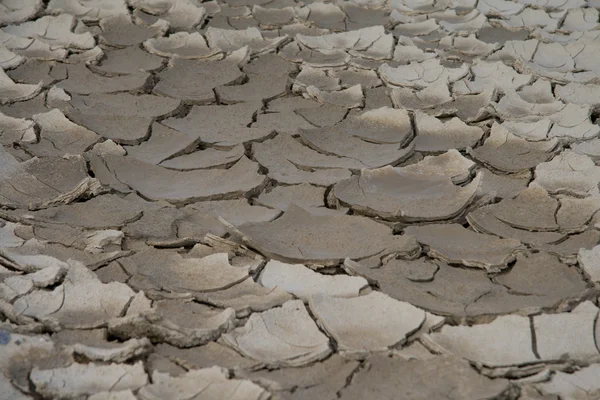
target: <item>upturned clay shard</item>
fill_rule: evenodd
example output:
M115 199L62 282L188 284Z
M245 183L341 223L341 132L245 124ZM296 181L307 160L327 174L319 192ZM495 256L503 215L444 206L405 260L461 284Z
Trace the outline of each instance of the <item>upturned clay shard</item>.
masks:
M556 301L571 297L575 297L583 293L586 288L585 283L575 268L562 263L559 261L558 257L542 252L526 255L521 254L517 255L517 261L511 270L495 277L494 281L499 283L510 289L512 292L517 293L549 297Z
M391 220L410 221L434 221L454 218L460 214L473 199L479 186L481 176L476 177L472 182L463 187L453 185L451 179L442 175L434 174L422 174L405 171L401 168L387 167L371 170L362 170L360 175L338 183L334 187L334 194L338 199L352 208L363 213Z
M101 283L93 272L89 271L84 265L78 262L70 262L64 283L50 291L42 290L34 291L16 300L14 306L17 313L24 316L34 317L39 320L55 321L63 327L85 328L100 326L110 319L117 317L125 310L134 293L127 285L115 282L106 285Z
M257 283L250 277L237 284L225 289L217 291L193 294L195 298L204 303L212 305L216 307L230 307L234 309L238 318L246 317L252 312L261 312L281 305L289 300L294 299L291 295L279 288L267 288Z
M10 3L10 5L3 7L2 11L0 11L0 20L3 24L10 23L18 23L26 20L34 16L37 11L42 7L42 2L38 0L25 0L14 3Z
M544 395L551 396L559 396L562 398L575 398L589 396L587 395L594 392L594 395L600 391L600 387L595 378L600 369L597 364L592 364L589 366L572 373L560 372L557 371L552 377L550 381L538 383L534 385L536 394L540 392Z
M326 189L308 184L300 184L302 185L282 186L278 186L267 192L263 192L259 197L254 200L254 203L264 206L285 211L292 203L308 210L312 208L320 208L325 207L324 201Z
M159 36L163 36L169 28L169 22L160 19L151 25L137 25L133 23L130 17L126 14L115 14L101 20L100 25L102 32L101 41L106 44L117 47L133 46L138 45L148 39Z
M406 302L441 315L463 316L495 313L498 308L497 304L478 312L470 313L468 307L484 296L501 290L500 286L492 283L484 271L478 270L452 267L441 261L432 261L428 259L406 260L395 259L385 263L380 267L371 268L360 262L344 261L344 269L353 275L363 276L371 283L380 288L382 292L395 299Z
M3 46L0 46L0 67L4 69L10 69L15 68L19 66L27 60L25 58L15 53Z
M550 130L552 126L552 121L546 117L536 122L505 121L499 125L511 133L519 137L529 141L543 141L547 139Z
M327 276L311 270L303 265L299 264L287 264L274 260L270 260L264 268L258 280L260 284L268 288L279 288L306 301L310 295L324 294L335 297L354 297L358 296L360 290L368 285L367 281L363 278L357 277L350 277L342 275Z
M129 260L124 260L124 264L132 275L139 275L158 288L175 292L188 292L197 293L222 290L232 286L248 278L249 274L248 269L243 267L234 267L229 264L226 253L219 253L202 258L182 258L178 253L166 253L155 250L140 251ZM149 261L154 258L154 262ZM160 263L155 262L160 259Z
M394 105L398 108L402 108L410 110L424 110L433 108L449 102L453 100L448 89L448 83L441 80L439 80L420 90L411 88L401 87L394 87L391 92L391 98Z
M339 84L340 80L327 75L325 71L321 69L313 68L309 66L304 66L296 77L294 83L294 91L300 92L310 86L313 86L320 90L324 90L333 91L338 90L341 88Z
M16 142L20 142L24 144L29 143L34 143L38 140L35 131L35 124L33 121L23 118L14 118L0 113L0 142L4 145L10 145Z
M556 113L547 117L554 123L549 132L549 137L556 137L568 142L572 142L591 139L600 135L600 127L592 123L591 116L591 108L588 106L579 106L575 104L569 103L563 109Z
M484 133L480 127L467 125L460 119L456 117L446 121L443 121L433 116L428 115L419 111L415 111L415 125L416 135L414 143L415 143L415 151L436 152L446 151L452 149L460 150L473 146L480 141Z
M283 368L271 371L267 370L253 371L252 372L240 371L243 377L263 382L268 390L282 396L290 395L300 398L307 398L336 396L336 393L345 386L347 380L353 372L357 370L359 361L347 360L337 355L333 355L325 360L308 365L304 367L288 368Z
M159 73L160 80L152 91L156 94L166 96L197 104L204 104L213 102L215 99L213 89L221 85L232 84L239 82L244 76L237 65L227 60L215 62L210 62L175 58L170 61L168 68ZM187 84L194 81L194 85Z
M567 194L582 197L590 195L598 194L598 185L600 182L600 167L596 166L591 158L585 155L571 151L565 150L550 161L538 164L535 170L535 178L531 185L537 185L542 187L552 194Z
M407 87L419 89L425 88L434 83L441 81L447 83L452 83L464 77L469 71L468 65L464 64L459 68L450 69L440 64L440 60L434 59L421 62L411 62L408 66L390 67L388 64L384 64L378 69L382 80L392 86L401 87Z
M499 203L488 206L487 207L493 214L497 218L501 221L510 225L518 229L523 229L533 231L555 231L559 229L555 216L559 206L559 202L548 195L548 193L542 188L531 187L523 190L514 199L505 199Z
M582 249L579 251L577 259L579 264L584 271L588 274L593 281L600 281L600 246L596 246L590 250Z
M153 95L139 95L135 96L128 93L119 93L117 94L94 94L87 96L74 95L67 105L58 105L66 113L69 118L79 124L84 126L102 136L121 144L137 144L147 139L151 132L151 124L156 118L170 115L176 111L181 103L177 100Z
M566 234L553 231L533 231L515 228L497 218L494 214L494 205L481 207L467 214L466 218L469 223L477 232L495 235L504 238L510 238L519 240L523 243L535 245L552 244L561 242L566 236Z
M260 54L273 51L279 46L288 40L287 35L280 36L273 38L265 38L257 28L251 27L244 30L222 29L209 27L206 32L206 36L210 47L228 52L237 50L247 45L253 54Z
M344 121L337 125L333 129L344 131L347 135L363 139L363 140L375 143L396 143L402 145L406 144L412 137L412 128L410 118L408 114L405 110L400 110L387 107L383 107L364 112L355 117L351 117L348 121Z
M429 246L429 255L447 262L485 269L489 271L496 271L506 268L508 263L515 259L515 252L522 249L521 241L513 239L501 239L469 230L457 224L436 224L424 226L410 226L405 229L405 233L415 237L419 243Z
M19 102L31 99L39 94L42 88L41 83L37 84L22 84L16 83L2 70L0 73L0 88L2 88L2 93L0 96L0 104Z
M445 153L438 155L424 157L422 161L402 167L403 171L422 174L439 175L445 176L450 178L454 184L461 184L467 181L471 176L476 164L472 161L461 155L459 151L455 149L451 149Z
M555 114L562 110L566 104L556 100L551 102L539 102L527 101L532 99L524 99L522 95L514 90L507 90L506 95L497 102L493 106L497 114L504 119L511 120L534 122L545 117Z
M152 38L145 40L143 44L145 49L150 52L165 57L173 57L175 56L188 59L199 59L212 57L220 53L220 49L210 49L204 38L200 33L176 32L167 37Z
M600 354L595 343L596 319L598 315L598 309L591 301L587 301L577 306L574 310L569 313L549 314L538 315L533 318L533 329L535 330L537 349L539 356L542 360L554 360L567 355L570 359L585 360L593 359ZM566 334L566 330L558 328L561 326L571 326L580 339L577 341L565 341Z
M75 17L68 14L63 14L58 16L46 16L33 21L28 22L18 25L4 26L3 31L9 34L25 38L34 38L55 47L60 47L78 49L92 49L95 45L95 40L91 33L88 32L79 34L70 31L75 24Z
M143 72L138 72L128 75L109 77L96 74L89 70L83 62L78 64L71 64L67 65L68 77L66 80L59 82L56 86L69 92L86 95L97 93L112 93L125 92L129 91L133 92L142 90L150 77L150 74Z
M343 107L350 108L362 107L364 104L364 94L361 85L359 84L346 89L335 91L324 91L314 86L308 86L306 92L310 96L314 98L319 102Z
M427 360L396 358L381 354L369 358L369 368L362 369L355 375L351 384L341 390L341 400L357 400L366 398L376 392L381 399L403 399L424 400L434 398L442 398L457 400L467 398L492 398L500 395L508 389L510 384L507 379L491 379L479 374L466 362L455 357L442 356ZM430 383L435 380L435 384Z
M148 377L144 370L143 363L139 361L133 365L112 363L107 365L83 364L76 363L64 368L55 368L45 369L38 367L34 367L31 373L31 379L36 390L48 397L63 398L91 395L102 392L115 391L136 390L148 384Z
M185 118L170 118L161 122L165 125L191 137L199 139L206 143L210 143L222 147L229 147L246 142L262 139L270 135L272 130L265 128L248 127L254 116L261 108L261 104L256 102L250 102L224 106L194 106Z
M144 0L129 0L129 5L137 9L156 16L169 22L171 28L175 30L189 30L195 27L202 20L206 13L205 8L190 0L168 0L164 1Z
M191 163L190 167L186 168L186 162L180 163L180 157L189 157L188 153L178 157L172 157L178 154L184 153L196 147L198 139L187 135L165 126L159 123L155 122L150 127L151 133L149 139L138 145L123 146L129 156L150 164L160 165L168 167L166 164L172 165L175 169L201 169L213 166L208 155L212 152L225 155L228 151L216 151L210 148L203 152L208 157L201 157L197 163ZM231 159L229 167L243 155L243 150L237 158ZM225 161L223 165L228 164Z
M100 1L84 2L80 0L51 0L47 7L48 11L53 14L66 13L90 20L96 20L118 14L127 14L128 12L127 5L120 0L104 0Z
M274 221L265 223L250 223L239 226L233 232L239 235L243 242L255 248L265 255L284 262L293 263L311 263L325 265L335 265L345 258L359 259L372 256L396 253L405 255L413 254L418 250L418 246L411 236L393 236L390 228L364 217L343 215L325 216L317 216L295 205L290 205L287 212Z
M530 75L524 75L520 74L512 68L499 61L491 63L481 61L471 66L471 72L474 78L467 80L466 78L453 84L453 94L476 94L491 89L504 89L508 88L516 90L531 82L534 76Z
M160 165L166 168L180 170L186 170L205 169L219 167L230 167L238 161L244 156L244 149L243 145L238 145L228 150L219 150L212 148L182 155L164 160ZM192 144L197 141L185 135L181 135L186 137L182 142L191 141ZM183 142L175 143L170 140L168 142L170 146L174 145L181 145Z
M137 220L141 217L146 208L131 198L122 198L114 194L106 194L108 195L97 196L85 202L80 202L67 206L61 205L44 210L40 210L33 213L32 220L46 223L64 225L72 227L80 227L88 229L103 229L118 228Z
M36 114L31 117L38 125L41 129L39 142L34 144L27 144L25 145L30 151L38 156L62 156L66 154L79 154L84 152L90 148L102 138L100 136L82 126L77 125L66 118L64 114L57 109L53 110L43 114Z
M244 326L238 328L223 336L224 342L246 356L270 366L300 366L323 359L331 353L328 338L318 329L316 324L309 315L302 301L298 300L287 301L281 308L276 308L260 313L252 314Z
M378 168L389 164L394 165L408 158L413 153L413 146L410 142L412 134L405 111L384 108L377 110L371 110L357 117L348 119L337 125L331 127L301 131L300 136L307 145L321 152L349 158L359 161L366 168Z
M470 35L465 37L461 36L447 36L441 39L437 51L442 57L455 57L467 60L473 58L486 57L501 47L498 43L487 43L478 39L474 34Z
M80 155L67 158L52 157L36 158L20 163L2 147L0 151L0 165L2 165L2 173L0 173L0 203L11 208L20 208L41 209L54 205L67 204L83 197L101 192L101 186L96 178L92 178L88 175L84 159Z
M445 326L438 332L425 336L425 341L457 356L492 367L508 366L540 362L533 350L533 341L529 318L515 315L500 316L491 322L472 326ZM490 336L495 338L494 342L489 341Z
M267 175L272 179L285 184L300 184L307 183L320 186L328 186L351 176L350 169L359 169L363 166L359 161L348 157L337 157L320 153L302 144L289 135L279 134L274 138L261 143L253 143L252 148L255 159L263 166L268 169Z
M140 70L148 72L152 72L161 68L165 62L163 58L149 53L135 46L130 46L123 49L116 49L106 50L104 54L106 58L97 64L92 64L88 66L92 71L108 75L120 75L133 74Z
M107 156L105 158L108 167L120 182L133 188L147 198L155 200L165 200L175 203L182 203L203 200L233 198L253 190L262 185L265 179L264 175L258 174L258 165L245 157L241 158L235 165L228 169L197 170L180 172L145 163L127 157Z
M378 292L373 292L367 295L350 299L334 298L321 294L312 295L309 300L309 307L323 328L335 338L339 351L346 353L364 354L373 351L383 351L392 346L404 341L409 334L417 330L425 320L425 312L407 303L400 302Z
M168 398L175 400L182 400L197 397L217 397L224 396L232 399L237 397L249 400L264 400L271 396L267 391L260 386L248 380L236 379L232 378L228 370L217 366L213 366L209 368L197 369L191 370L182 375L174 377L167 373L163 373L156 371L152 374L152 383L142 388L138 393L139 399L148 400L157 400Z
M600 95L598 91L600 85L596 84L584 84L572 82L564 86L556 86L556 96L566 102L582 105L596 106L600 105Z
M491 323L476 325L471 327L461 326L452 327L446 326L439 332L424 336L426 342L471 361L494 367L529 364L555 360L562 356L567 355L571 358L582 360L597 357L598 351L594 343L594 321L598 313L598 308L589 301L581 304L570 313L546 314L533 317L533 321L531 325L529 318L513 315L499 317ZM575 342L563 340L567 332L555 328L565 324L572 324L578 328L578 333L581 340ZM489 334L497 335L493 346L489 346ZM532 336L535 332L536 353L533 350L534 341ZM498 335L499 331L507 334Z

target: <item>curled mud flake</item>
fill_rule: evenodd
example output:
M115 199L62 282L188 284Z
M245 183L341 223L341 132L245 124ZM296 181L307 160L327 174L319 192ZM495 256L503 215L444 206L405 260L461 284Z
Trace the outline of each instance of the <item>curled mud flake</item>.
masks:
M37 39L51 46L84 50L93 48L96 44L93 36L90 32L78 34L70 31L75 24L75 17L68 14L62 14L58 16L46 16L30 22L26 22L22 24L9 26L2 28L5 33L23 38Z
M252 314L244 326L238 328L222 336L225 343L247 357L260 361L269 366L302 366L326 358L331 352L328 339L317 327L316 323L312 320L301 300L294 300L284 303L282 307L269 310L259 314Z
M418 89L422 89L438 82L453 83L466 76L469 71L468 65L464 64L460 67L455 69L451 69L444 66L436 59L420 62L412 62L408 65L396 67L392 67L387 64L383 64L379 69L380 78L389 85L397 87L406 87Z
M67 66L68 78L58 83L56 86L72 93L87 95L95 93L114 93L132 91L142 91L151 75L144 72L137 72L133 74L113 77L105 77L94 73L87 68L85 64L70 64Z
M36 158L20 163L2 147L0 151L0 162L3 171L0 175L0 204L10 208L41 209L61 204L67 204L76 200L101 193L102 189L98 181L94 178L89 177L84 159L80 155L68 157L52 157Z
M142 388L138 393L139 398L145 400L158 400L167 398L175 400L182 400L209 396L210 397L220 397L233 399L264 400L268 399L272 395L260 386L248 380L236 379L231 377L229 371L221 367L213 366L214 367L195 370L191 370L177 377L173 377L168 374L155 371L152 375L152 383Z
M540 186L552 194L566 194L579 197L584 197L598 194L598 185L600 182L600 167L596 166L591 158L585 155L579 154L573 151L565 150L550 161L541 163L536 166L535 173L535 178L531 184L532 185Z
M600 370L598 364L591 364L572 373L557 371L549 381L532 385L542 394L548 396L559 396L562 398L585 398L589 396L596 396L600 391L600 387L595 378Z
M423 323L425 319L425 312L407 303L398 301L378 292L373 292L367 295L348 299L330 297L324 294L311 295L309 299L309 307L320 324L336 341L338 350L343 354L356 355L365 355L371 352L383 351L392 346L404 342L407 336L417 330Z
M416 151L433 152L439 152L453 150L462 150L474 146L480 141L484 134L483 128L475 126L470 126L464 123L461 119L457 117L444 121L420 111L415 111L415 129L416 135L414 143Z
M47 9L50 13L55 14L65 13L77 16L86 20L98 20L118 14L128 14L127 4L122 0L94 0L90 1L80 0L50 0Z
M127 14L120 14L120 13L102 19L100 23L100 28L102 32L100 41L106 44L117 47L121 47L138 45L151 38L159 36L163 36L170 26L168 22L160 19L153 24L148 26L140 25L135 25Z
M167 37L151 38L144 41L144 48L151 53L166 57L180 57L188 59L192 59L213 58L222 52L220 49L210 49L203 36L199 33L177 32Z
M588 301L581 304L569 313L551 314L540 315L533 317L533 328L535 331L537 352L542 360L555 360L565 356L565 355L570 359L582 361L596 359L600 353L595 343L595 325L598 314L598 308L592 303ZM571 331L578 335L579 340L575 342L565 342L565 331L557 328L561 326L569 326Z
M260 31L256 28L248 28L245 30L233 30L221 29L209 27L206 32L206 36L210 47L216 49L220 49L226 52L235 51L247 45L250 49L252 54L256 55L275 51L275 49L289 40L286 35L273 38L264 38Z
M257 102L253 102L222 106L194 106L185 118L171 118L164 120L162 124L197 140L224 148L230 148L236 145L265 138L272 134L272 130L263 128L247 127L252 121L253 115L261 109L261 104Z
M169 0L165 1L143 0L128 0L129 5L135 8L137 12L141 11L150 15L155 16L168 22L171 29L177 31L181 30L184 31L191 30L201 22L206 14L206 9L197 2L192 0Z
M336 265L346 257L360 259L372 256L396 253L408 255L417 251L418 246L411 236L394 236L388 227L361 216L333 215L318 216L295 205L288 207L287 211L280 217L272 222L243 224L236 229L232 227L232 232L240 235L242 242L255 248L265 255L283 262L296 263L301 263L305 262L324 265Z
M434 224L425 226L410 226L405 229L406 234L414 236L419 243L429 246L429 254L433 257L438 258L447 262L485 269L489 271L498 271L508 267L508 263L514 260L516 252L523 249L521 242L514 239L500 239L494 236L476 233L457 224Z
M367 367L359 369L355 374L350 384L340 391L342 400L356 400L365 398L375 391L383 399L389 399L393 398L423 400L436 397L454 400L466 398L491 398L502 395L510 390L510 382L505 379L491 379L479 374L466 362L455 357L441 356L426 360L406 359L399 357L392 357L382 354L378 354L371 357L367 362ZM429 384L430 380L436 381L434 385Z
M108 49L104 50L104 57L100 62L88 65L91 70L102 75L113 76L134 74L139 71L154 72L160 69L164 64L164 59L158 56L149 53L135 46L129 46L122 49Z
M18 299L14 308L22 315L34 317L41 320L56 321L60 326L77 328L94 327L102 325L111 319L120 316L135 293L127 285L115 282L108 284L102 284L93 272L89 271L84 265L78 262L71 262L63 284L50 291L38 290Z
M342 275L327 276L311 270L303 265L299 264L288 264L273 260L270 260L262 271L258 281L262 285L271 289L277 287L306 301L312 295L324 294L335 297L358 297L360 290L368 286L367 282L364 278L356 277L350 277Z
M496 89L505 90L510 88L516 90L532 81L533 76L529 74L520 74L512 68L507 66L501 62L485 62L481 61L471 66L471 74L474 76L470 79L464 79L454 83L452 89L454 94L476 94L491 89Z
M67 398L75 396L89 395L104 391L136 390L146 385L149 381L141 361L133 365L119 364L100 365L90 364L73 364L65 368L45 369L34 367L31 373L31 380L37 391L49 397Z
M241 196L252 192L264 184L265 176L258 173L258 164L244 157L229 169L218 169L183 171L177 171L145 163L128 157L106 156L105 158L108 167L120 182L139 192L144 197L155 201L164 200L175 204L190 203L195 201L217 199L229 199Z
M39 94L42 88L41 83L37 84L22 84L16 83L2 70L0 73L0 86L2 89L2 93L0 96L0 104L20 102L32 99Z
M497 317L493 322L469 326L444 326L440 331L425 336L425 341L437 348L474 362L493 367L508 366L540 362L534 351L529 318L515 315ZM490 341L491 336L494 340Z
M22 0L24 1L8 2L0 9L0 23L4 24L13 23L19 23L27 20L32 17L42 8L43 4L41 0Z
M479 186L480 176L476 177L472 182L463 187L455 186L449 177L436 174L422 174L405 171L401 168L387 167L370 170L362 170L360 175L338 183L334 187L334 194L339 200L348 205L353 209L369 215L373 215L384 219L405 221L431 221L452 219L460 215L474 198Z
M302 399L335 397L337 392L347 385L347 381L359 367L360 363L356 361L347 360L337 355L333 355L327 359L304 367L290 368L282 368L277 370L241 371L239 373L244 377L259 383L265 387L270 391L282 395L287 395Z
M600 246L596 246L589 250L584 249L580 249L578 255L577 259L580 266L590 277L594 282L600 281Z
M350 169L359 169L363 166L359 161L346 157L338 157L320 153L302 144L288 135L280 134L273 138L261 143L253 143L252 147L255 159L264 167L268 169L267 175L272 179L285 184L311 184L319 186L328 186L351 176Z
M0 46L0 67L4 70L15 68L22 64L22 63L27 62L25 58L15 53L8 49L4 46Z

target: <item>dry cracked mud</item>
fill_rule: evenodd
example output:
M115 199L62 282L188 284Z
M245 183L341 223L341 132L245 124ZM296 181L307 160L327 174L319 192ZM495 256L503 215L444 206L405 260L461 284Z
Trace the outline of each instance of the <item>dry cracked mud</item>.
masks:
M0 0L0 400L208 400L405 400L597 400L600 393L600 0Z

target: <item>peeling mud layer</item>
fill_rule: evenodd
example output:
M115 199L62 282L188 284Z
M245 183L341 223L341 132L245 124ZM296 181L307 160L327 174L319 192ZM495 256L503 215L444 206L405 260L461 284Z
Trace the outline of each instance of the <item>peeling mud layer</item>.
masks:
M0 0L0 400L74 399L79 400L366 400L593 400L600 399L600 0Z

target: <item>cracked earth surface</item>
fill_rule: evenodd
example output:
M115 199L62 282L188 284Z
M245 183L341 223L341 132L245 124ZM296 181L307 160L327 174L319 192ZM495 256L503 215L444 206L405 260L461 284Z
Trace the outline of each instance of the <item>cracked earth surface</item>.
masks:
M577 400L600 399L600 63L600 0L0 0L0 400L80 399L85 400L450 399Z

